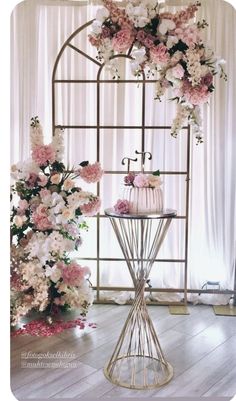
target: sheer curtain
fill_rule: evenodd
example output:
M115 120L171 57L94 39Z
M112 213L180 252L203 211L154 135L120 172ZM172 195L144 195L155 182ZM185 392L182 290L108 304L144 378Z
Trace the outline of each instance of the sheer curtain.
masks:
M191 148L192 169L190 191L190 223L188 288L200 288L208 280L220 281L221 288L233 289L236 249L236 187L235 183L236 165L234 154L236 150L234 128L236 121L235 113L236 85L234 77L236 50L236 14L231 5L220 0L202 0L202 6L198 16L207 20L209 24L206 35L206 40L219 56L227 60L226 69L228 76L228 84L216 78L216 89L209 106L205 106L203 110L204 119L205 143L197 148L193 141ZM12 163L29 158L29 121L32 116L38 115L44 128L45 140L49 143L51 136L51 80L53 66L57 55L64 42L73 31L94 17L97 6L92 6L82 2L47 0L34 1L26 0L18 5L12 15L11 70L11 133ZM96 106L95 85L86 88L82 85L65 87L58 85L57 91L56 118L58 124L95 124ZM138 124L139 112L141 105L140 87L136 85L101 87L101 120L106 124ZM149 130L146 136L146 150L150 150L155 157L147 168L166 170L184 169L186 161L185 156L186 137L182 135L176 140L163 131L157 132ZM135 149L140 149L141 133L111 130L104 130L101 134L101 160L105 170L122 169L120 162L123 156L132 156ZM74 164L84 159L96 160L96 133L91 130L72 131L66 129L66 163ZM95 78L96 67L78 55L69 52L63 56L58 72L58 78L82 79L86 77ZM146 112L146 125L158 124L168 125L173 117L175 106L166 99L159 103L153 100L154 94L154 85L148 85L147 93L150 98ZM183 280L183 269L179 264L158 264L158 272L154 267L151 278L153 286L164 287L181 287ZM184 210L184 180L165 176L164 181L165 205L176 209L180 215ZM127 270L121 263L101 262L101 285L126 286L131 285ZM184 231L184 225L173 223L166 242L162 249L160 257L170 257L183 258L183 242L180 238ZM108 221L103 221L101 225L103 236L100 252L103 258L122 257ZM117 198L121 187L121 177L106 175L103 180L101 191L103 202L103 208L112 205ZM94 222L91 218L89 233L85 235L84 245L81 249L81 256L91 255L96 258L96 231ZM200 297L191 295L188 300L213 303L226 303L230 296L202 295ZM72 42L94 57L96 53L87 40L88 29L79 36ZM130 68L124 63L120 68L127 78ZM96 264L91 262L94 281L96 281ZM170 295L158 294L158 299L170 299Z

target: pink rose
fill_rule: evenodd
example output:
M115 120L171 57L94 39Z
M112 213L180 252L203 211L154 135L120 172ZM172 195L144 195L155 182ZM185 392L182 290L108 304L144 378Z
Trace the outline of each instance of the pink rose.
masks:
M172 74L174 78L181 79L184 75L185 71L181 64L178 63L175 67L172 68Z
M124 52L130 48L132 44L134 39L134 35L132 30L128 28L124 28L117 32L113 38L112 42L114 50L118 52Z
M167 47L164 44L160 43L159 45L155 46L153 46L150 50L150 56L153 62L157 64L163 63L167 63L169 61L170 57Z
M114 209L116 213L121 214L125 214L129 213L129 208L130 206L128 201L126 200L122 200L120 198L114 206Z
M126 185L132 185L135 178L135 174L134 173L130 173L124 177L124 181Z
M144 174L141 173L137 175L136 176L133 183L135 187L143 188L144 187L149 187L149 181L148 177Z

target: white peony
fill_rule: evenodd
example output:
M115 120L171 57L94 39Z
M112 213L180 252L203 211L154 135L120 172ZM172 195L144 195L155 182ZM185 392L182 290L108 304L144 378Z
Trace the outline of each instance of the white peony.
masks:
M97 35L101 33L102 31L102 22L97 20L94 20L91 26L92 30L93 33Z
M51 267L49 266L47 266L45 272L45 276L50 278L54 283L58 282L61 277L61 271L62 270L58 269L55 265Z

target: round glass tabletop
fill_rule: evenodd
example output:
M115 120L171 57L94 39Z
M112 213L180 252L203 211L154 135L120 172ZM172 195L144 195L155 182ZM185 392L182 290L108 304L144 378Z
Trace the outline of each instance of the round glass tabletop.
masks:
M120 214L116 212L115 212L114 208L108 208L104 210L105 215L109 217L117 218L132 219L161 219L165 218L176 217L177 215L177 211L173 209L166 209L159 213L151 214L153 213L147 214L142 213L136 214Z

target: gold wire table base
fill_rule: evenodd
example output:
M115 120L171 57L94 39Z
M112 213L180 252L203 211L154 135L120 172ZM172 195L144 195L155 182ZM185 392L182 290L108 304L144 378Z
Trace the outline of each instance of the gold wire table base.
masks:
M135 290L135 298L117 343L110 360L104 368L104 374L108 380L117 385L132 389L150 389L162 386L170 381L173 375L173 368L165 359L153 324L148 312L145 300L145 289L152 266L168 230L172 218L176 215L176 211L169 211L165 214L144 216L138 215L119 215L115 213L110 209L106 209L105 214L109 216L110 220L123 253L133 281Z

